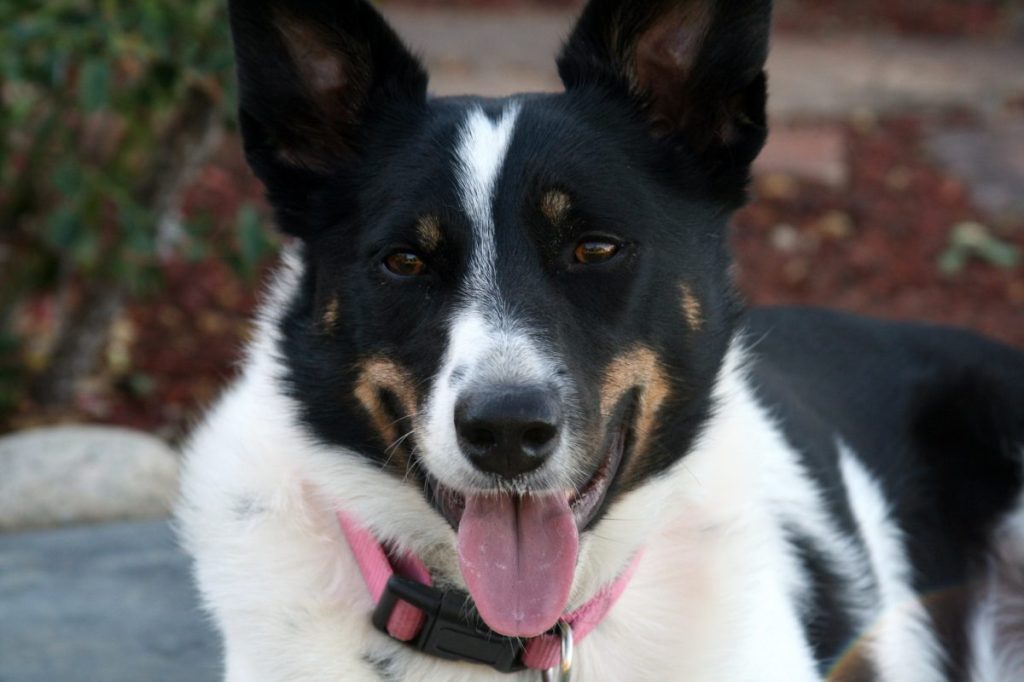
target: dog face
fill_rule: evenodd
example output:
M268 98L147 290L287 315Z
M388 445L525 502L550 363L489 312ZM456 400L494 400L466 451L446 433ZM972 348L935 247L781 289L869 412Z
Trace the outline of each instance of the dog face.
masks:
M765 60L769 2L684 0L644 3L594 1L588 6L558 61L566 93L502 99L426 98L426 74L374 10L365 2L236 0L230 6L240 81L240 119L249 162L265 184L281 228L305 242L303 282L280 326L285 383L313 437L350 457L356 452L422 492L455 530L462 574L485 621L503 634L531 636L550 628L565 608L582 538L621 496L637 490L685 456L713 407L710 392L732 334L737 307L729 284L726 221L743 199L750 163L765 140Z

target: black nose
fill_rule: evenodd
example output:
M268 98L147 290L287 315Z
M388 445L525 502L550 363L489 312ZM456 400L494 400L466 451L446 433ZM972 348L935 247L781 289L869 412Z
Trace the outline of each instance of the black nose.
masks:
M467 391L460 397L455 410L455 426L461 448L479 470L512 479L540 467L554 451L557 444L561 418L560 404L552 391L539 387L496 386Z

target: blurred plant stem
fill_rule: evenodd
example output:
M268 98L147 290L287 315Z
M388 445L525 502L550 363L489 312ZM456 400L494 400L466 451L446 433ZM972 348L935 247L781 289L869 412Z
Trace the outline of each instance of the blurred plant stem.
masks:
M225 1L215 0L0 0L0 307L0 420L27 394L35 398L29 408L59 409L74 401L76 387L95 370L113 324L125 305L159 293L168 264L211 257L238 260L243 267L268 253L269 239L253 237L252 219L237 224L235 234L217 234L221 225L182 207L182 193L210 157L225 129L233 125L233 62Z
M75 282L75 264L65 256L61 257L57 317L59 323L54 344L45 369L33 379L30 392L35 400L49 407L66 406L73 400L78 383L93 371L112 325L119 315L128 293L122 283L110 275L116 267L115 254L107 252L96 265L97 275L80 282ZM215 88L207 84L193 83L186 92L181 104L155 142L155 151L132 194L139 205L153 207L157 227L177 222L181 191L210 156L223 133L220 99ZM79 291L77 303L72 304L71 288L77 284Z

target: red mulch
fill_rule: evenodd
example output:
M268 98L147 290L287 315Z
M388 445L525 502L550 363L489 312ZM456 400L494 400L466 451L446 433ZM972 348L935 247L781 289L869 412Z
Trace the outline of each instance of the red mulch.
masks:
M838 189L778 176L764 176L756 184L757 201L738 215L734 231L742 289L754 304L820 304L884 317L922 319L971 327L1024 348L1024 268L1005 270L983 262L972 262L957 276L942 275L936 267L952 226L965 219L984 222L961 183L935 166L920 144L921 121L902 117L861 130L849 126L847 136L851 178L849 188ZM211 260L196 264L176 263L167 266L167 288L161 297L132 304L128 314L134 338L129 372L98 382L73 415L43 415L28 405L5 426L9 427L63 418L121 424L156 431L177 438L231 376L249 327L247 320L260 286L243 280L225 264ZM233 151L207 170L189 194L190 209L213 211L229 225L242 199L259 197L259 186L245 170L238 151ZM1016 244L1024 255L1024 225L1000 237Z
M741 288L755 304L819 304L882 317L919 319L969 327L1024 348L1024 268L1003 269L975 259L957 275L943 275L936 267L937 260L947 247L950 228L963 221L986 221L972 205L964 184L935 166L920 145L921 122L916 118L893 119L868 131L848 130L851 184L842 190L763 177L756 185L761 197L737 217L733 240L739 257ZM1002 240L1015 244L1024 257L1024 224L996 233Z
M131 357L135 376L145 378L148 390L140 391L130 377L119 382L105 399L110 413L102 419L144 429L166 429L171 437L179 436L201 409L210 403L233 375L250 328L250 318L269 265L248 281L223 261L213 258L197 263L174 262L165 267L165 293L157 300L142 301L130 307L128 314L135 336ZM230 230L243 201L262 203L262 187L248 170L234 140L225 149L219 162L206 168L185 197L186 213L209 215L221 226L213 235L214 246L232 240Z
M1007 34L1010 30L1010 2L1003 0L779 0L776 9L776 25L779 30L807 33L858 30L879 30L908 35L924 35L938 37L984 37Z

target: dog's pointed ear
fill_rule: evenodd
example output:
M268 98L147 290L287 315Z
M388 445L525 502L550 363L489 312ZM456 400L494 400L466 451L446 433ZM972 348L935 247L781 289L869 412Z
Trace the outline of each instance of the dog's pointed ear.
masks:
M764 144L766 133L766 80L764 72L771 22L771 0L651 0L643 3L630 0L591 0L558 59L559 72L567 89L606 84L625 92L644 107L653 130L660 135L682 134L694 150L716 156L734 166L748 166Z
M395 103L418 104L426 100L427 76L419 62L412 56L377 11L365 0L230 0L230 19L236 55L239 90L239 120L248 159L256 174L263 180L285 231L302 233L302 227L288 218L303 208L294 204L311 183L332 173L338 166L358 159L364 126L377 108Z

